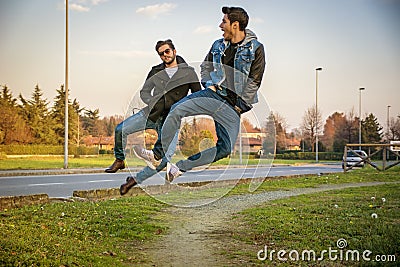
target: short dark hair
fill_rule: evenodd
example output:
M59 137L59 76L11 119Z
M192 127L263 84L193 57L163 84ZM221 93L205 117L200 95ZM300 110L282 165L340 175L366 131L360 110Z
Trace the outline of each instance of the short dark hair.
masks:
M224 15L225 13L232 24L233 23L237 21L239 24L239 30L244 31L248 25L249 17L247 13L243 8L239 7L228 7L224 6L226 7L222 7L222 11Z
M172 44L172 40L168 39L164 41L161 40L157 42L155 48L158 53L158 49L162 46L166 44L170 46L169 47L173 50L175 50L175 47L173 43Z

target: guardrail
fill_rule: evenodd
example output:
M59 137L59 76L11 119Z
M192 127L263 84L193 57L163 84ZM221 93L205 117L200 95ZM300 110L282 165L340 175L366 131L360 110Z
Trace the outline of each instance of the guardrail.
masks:
M392 150L393 144L346 144L344 151L344 164L343 168L344 172L352 169L357 165L362 163L366 163L370 165L374 168L379 171L384 171L397 165L400 164L400 160L399 159L400 155L397 150ZM346 163L347 161L347 152L350 151L361 158L361 160L357 162L352 166L347 167ZM362 148L366 147L371 148L377 148L377 150L371 154L368 152L366 157L362 156L352 149L353 147ZM378 165L371 161L371 157L372 157L382 151L382 169ZM388 164L387 157L388 153L391 153L397 156L397 160L390 164Z

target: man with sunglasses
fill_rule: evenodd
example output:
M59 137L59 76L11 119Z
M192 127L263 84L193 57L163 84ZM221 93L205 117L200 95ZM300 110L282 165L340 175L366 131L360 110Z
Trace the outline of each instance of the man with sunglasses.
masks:
M212 163L230 155L238 136L240 123L240 114L249 111L257 101L257 92L260 86L265 68L265 54L263 45L258 41L256 35L246 28L248 23L249 17L246 11L239 7L223 7L222 12L224 16L219 26L223 33L223 38L215 41L201 66L201 72L202 84L206 89L187 96L173 106L165 121L162 131L162 142L165 153L164 160L168 162L166 179L171 182L183 173L196 167ZM174 164L170 163L175 151L178 137L176 133L180 127L182 118L197 115L210 115L214 120L217 137L216 146L202 151Z
M160 64L152 67L140 92L140 96L142 100L147 106L123 121L115 129L115 141L114 148L115 160L112 165L104 171L108 173L114 173L121 169L125 169L125 155L124 150L126 145L127 135L147 129L155 129L158 134L158 139L151 154L151 158L157 166L159 161L164 155L160 141L160 131L163 123L172 105L187 95L189 91L194 92L201 90L201 86L194 69L187 64L182 57L178 56L176 50L172 41L168 39L164 41L158 41L155 48L162 61ZM153 175L158 171L154 168L146 167L135 176L135 184L131 181L131 187L145 179ZM148 158L146 154L142 154L142 151L133 149L142 157ZM126 188L121 187L121 194L127 193Z

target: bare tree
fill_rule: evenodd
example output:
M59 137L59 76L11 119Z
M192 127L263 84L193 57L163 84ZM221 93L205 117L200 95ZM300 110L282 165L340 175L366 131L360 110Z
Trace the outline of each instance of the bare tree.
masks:
M308 139L309 140L311 144L312 152L314 152L315 148L316 138L317 134L321 135L323 131L323 127L322 116L320 110L317 111L315 105L312 107L307 109L304 114L302 121L302 123L300 127L304 135L304 139Z
M286 130L288 126L286 119L283 116L276 112L271 112L271 114L270 114L273 118L274 123L275 127L275 132L276 150L278 154L279 152L287 149L287 134Z
M400 117L399 115L396 119L392 117L390 120L390 126L389 131L388 140L400 140Z

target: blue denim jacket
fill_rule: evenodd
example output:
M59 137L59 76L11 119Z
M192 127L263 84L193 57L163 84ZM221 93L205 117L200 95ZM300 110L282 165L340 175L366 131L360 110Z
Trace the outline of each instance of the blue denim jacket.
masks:
M248 104L253 104L258 102L257 94L258 86L253 86L249 83L248 78L251 66L255 58L255 52L261 44L257 39L256 35L250 30L246 29L246 36L243 42L238 46L234 61L234 87L235 93L239 96ZM201 69L202 85L206 88L212 85L221 85L224 81L226 77L225 70L222 61L222 57L226 48L227 48L228 42L223 39L219 39L214 42L210 51L213 56L213 60L212 69L210 69L209 62L203 62L201 65ZM223 95L227 92L217 92Z

